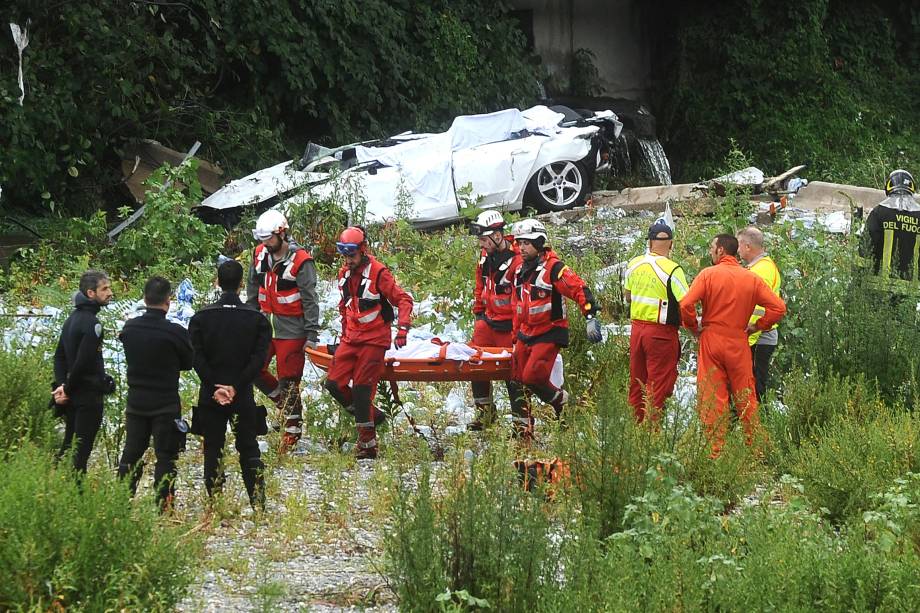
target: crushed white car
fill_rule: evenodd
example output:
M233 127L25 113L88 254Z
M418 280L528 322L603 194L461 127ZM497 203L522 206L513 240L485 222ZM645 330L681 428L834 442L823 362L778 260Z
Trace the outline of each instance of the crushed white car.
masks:
M342 204L358 202L367 222L380 222L402 216L422 227L442 224L461 218L464 207L517 210L528 204L542 212L566 209L583 203L591 191L595 173L609 169L609 151L623 128L613 111L600 111L585 117L566 107L536 106L525 110L509 109L493 113L456 117L447 132L431 134L406 132L384 140L364 142L331 149L309 144L302 159L281 163L229 183L200 203L199 213L208 220L247 206L286 208L310 200L331 199Z

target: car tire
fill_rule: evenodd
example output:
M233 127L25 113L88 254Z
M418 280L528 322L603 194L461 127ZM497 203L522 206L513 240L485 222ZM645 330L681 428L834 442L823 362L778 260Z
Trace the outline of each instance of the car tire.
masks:
M527 190L526 204L533 206L539 213L545 213L564 210L583 204L591 188L590 176L581 162L561 161L549 164L539 169L530 180Z

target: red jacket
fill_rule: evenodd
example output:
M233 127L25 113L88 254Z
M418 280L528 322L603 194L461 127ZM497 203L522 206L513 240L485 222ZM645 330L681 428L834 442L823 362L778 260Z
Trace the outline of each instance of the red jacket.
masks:
M568 343L568 324L565 297L575 301L585 315L594 314L597 310L591 290L576 273L560 261L554 251L548 249L539 257L535 268L524 262L515 273L513 298L514 318L514 338L526 341L546 341L564 345ZM550 334L548 338L537 338Z
M495 253L490 257L483 249L477 267L473 311L476 315L484 315L488 322L506 322L510 326L513 316L512 301L514 274L521 264L522 260L518 246L512 242L512 237L506 237L512 246L509 250Z
M702 326L728 336L747 339L746 328L755 306L762 305L766 313L755 323L758 330L767 331L785 315L786 306L782 299L773 292L759 276L741 266L734 256L723 256L717 264L701 271L680 303L682 321L684 326L693 330L697 330L696 303L702 301Z
M299 317L303 316L302 298L297 283L297 274L304 263L313 259L306 249L298 249L291 252L291 256L282 261L276 262L273 267L270 262L270 255L264 244L256 245L253 258L253 266L259 279L258 298L259 307L263 312L277 315Z
M367 261L359 270L359 274L354 274L347 265L341 268L338 275L338 284L342 297L339 304L339 309L342 319L342 341L352 344L365 344L388 347L391 343L391 323L394 318L394 304L397 308L399 326L406 329L410 327L413 304L412 297L398 285L388 268L372 256L366 255Z

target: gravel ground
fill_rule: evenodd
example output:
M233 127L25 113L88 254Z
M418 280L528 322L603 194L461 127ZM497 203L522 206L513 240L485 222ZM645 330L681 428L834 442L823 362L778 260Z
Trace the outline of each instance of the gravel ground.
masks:
M179 612L302 611L397 611L396 600L382 574L382 554L379 530L374 530L371 507L367 502L368 481L374 473L372 461L350 462L346 455L306 452L308 444L303 443L277 467L270 467L274 459L269 455L268 509L264 515L252 513L242 486L235 451L228 453L227 482L222 500L210 513L206 512L201 472L201 455L198 441L191 441L180 461L176 519L189 527L200 525L206 536L202 570L178 608ZM149 473L141 487L150 487Z

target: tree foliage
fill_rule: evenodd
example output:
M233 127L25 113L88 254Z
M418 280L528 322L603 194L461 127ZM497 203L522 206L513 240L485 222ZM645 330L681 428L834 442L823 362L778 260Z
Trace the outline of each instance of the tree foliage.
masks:
M244 3L210 0L168 3L151 0L107 3L36 3L29 0L13 0L0 10L3 23L14 22L28 28L30 42L23 55L26 93L24 106L18 106L17 54L9 36L0 49L0 177L5 199L20 208L84 212L96 208L101 198L109 201L120 179L117 152L127 138L153 138L183 151L197 138L205 144L199 155L222 163L231 174L252 171L284 156L299 153L308 138L335 143L382 136L394 130L438 128L457 114L489 111L526 102L535 96L536 68L528 59L523 36L506 16L502 4L481 0L463 2L391 0L265 0Z
M768 172L778 172L799 163L809 163L809 177L871 185L881 183L891 168L920 163L917 123L920 118L920 11L916 3L902 0L876 0L856 3L843 0L734 0L728 3L674 2L669 0L658 3L658 69L664 74L656 106L660 135L681 177L690 180L713 175L733 139Z

